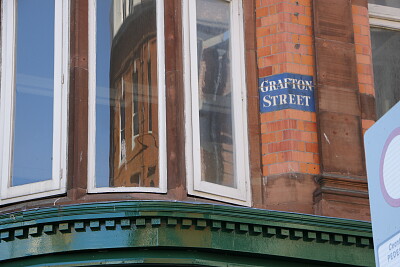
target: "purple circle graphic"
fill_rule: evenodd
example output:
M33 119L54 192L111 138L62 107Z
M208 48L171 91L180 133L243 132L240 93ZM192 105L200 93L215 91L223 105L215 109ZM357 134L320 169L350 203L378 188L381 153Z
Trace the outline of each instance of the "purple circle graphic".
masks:
M380 164L379 174L380 176L380 185L382 193L384 197L384 198L389 205L395 207L400 207L400 197L398 198L394 198L389 194L387 189L385 185L384 168L385 159L387 155L388 149L391 143L396 137L400 135L400 128L395 128L391 133L386 141L381 155ZM400 158L398 163L399 165L400 163ZM399 173L399 177L400 179L400 175Z

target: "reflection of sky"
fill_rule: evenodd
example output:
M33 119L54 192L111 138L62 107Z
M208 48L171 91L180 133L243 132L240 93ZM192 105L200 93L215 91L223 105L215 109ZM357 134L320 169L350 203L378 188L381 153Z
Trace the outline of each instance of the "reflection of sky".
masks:
M96 50L96 130L96 160L95 164L96 168L96 183L97 187L105 187L109 186L109 157L110 153L109 149L110 141L110 105L109 101L110 69L110 53L111 49L110 38L111 34L110 19L110 10L113 0L102 0L97 2L97 11Z
M17 13L16 78L16 96L13 174L13 186L52 179L52 150L53 108L54 60L54 0L49 0L19 0Z

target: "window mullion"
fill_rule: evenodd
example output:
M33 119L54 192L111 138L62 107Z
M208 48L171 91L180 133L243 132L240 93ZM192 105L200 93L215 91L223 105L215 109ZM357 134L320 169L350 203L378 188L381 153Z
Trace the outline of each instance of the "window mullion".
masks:
M2 50L2 68L1 105L1 115L0 113L2 124L2 155L1 162L2 166L1 175L2 178L1 183L1 199L7 194L7 188L9 187L11 176L12 152L13 134L14 100L15 63L15 40L16 36L15 31L16 22L15 17L16 17L15 12L16 12L15 1L3 1L3 10L2 18L4 27L2 33L2 41L3 45Z
M196 8L196 1L189 1L189 24L189 49L190 57L191 93L191 111L192 129L193 137L192 135L193 158L194 166L193 164L194 171L193 169L194 188L197 189L200 187L201 179L201 169L199 164L195 164L201 162L200 153L200 133L199 110L199 99L198 76L198 61L197 54L198 56L197 37L197 27L196 23L197 19Z

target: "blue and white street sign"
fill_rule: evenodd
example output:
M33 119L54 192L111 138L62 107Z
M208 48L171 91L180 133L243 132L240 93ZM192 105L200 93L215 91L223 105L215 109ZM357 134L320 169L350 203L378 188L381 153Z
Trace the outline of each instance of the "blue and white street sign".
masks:
M289 73L283 73L275 75L259 78L260 109L261 113L276 111L286 109L293 109L305 111L315 112L314 87L313 76Z
M370 128L364 136L368 179L368 183L370 202L375 253L376 265L382 267L393 266L400 267L400 101Z

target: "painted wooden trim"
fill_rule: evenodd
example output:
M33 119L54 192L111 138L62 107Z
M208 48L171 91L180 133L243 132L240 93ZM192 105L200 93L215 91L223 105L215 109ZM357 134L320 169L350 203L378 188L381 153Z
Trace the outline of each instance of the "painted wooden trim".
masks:
M369 21L372 28L373 27L384 28L394 30L400 30L400 22L382 19L378 18L370 17Z
M375 18L377 18L400 22L400 9L398 8L391 7L380 5L372 4L368 4L368 8L370 17Z
M204 249L216 252L244 253L249 257L256 255L263 257L282 257L313 262L343 264L349 264L359 266L374 266L371 223L367 222L292 213L231 206L169 201L127 201L119 202L83 204L30 210L0 215L0 261L48 254L79 252L117 248L140 248L153 249L160 248L183 249Z
M229 266L252 267L270 266L301 267L320 267L320 264L310 261L304 261L300 263L293 262L290 258L282 257L263 257L259 255L255 257L250 254L238 254L234 252L218 251L210 250L194 251L189 248L174 247L169 249L157 248L144 249L142 250L133 248L122 250L110 250L105 253L100 253L103 251L86 251L72 254L53 254L11 261L2 264L3 267L28 266L55 266L60 267L83 266L102 266L108 264L112 266L129 266L134 264L157 265L161 264L169 266L173 263L178 266Z
M400 30L400 9L398 8L391 7L373 4L368 4L368 7L370 19L370 25L373 27L387 28L389 29Z

